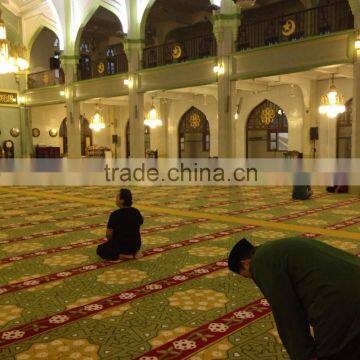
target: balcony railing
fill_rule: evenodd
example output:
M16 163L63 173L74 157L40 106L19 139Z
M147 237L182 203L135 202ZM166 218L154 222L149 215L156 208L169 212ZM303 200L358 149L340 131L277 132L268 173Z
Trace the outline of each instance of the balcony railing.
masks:
M78 79L83 80L102 77L112 75L126 73L128 72L128 62L127 57L125 53L112 57L100 58L92 61L88 58L83 58L78 66Z
M181 42L173 42L145 48L143 52L143 68L149 68L197 59L213 56L216 56L217 50L216 40L213 34L208 34L210 35L201 36L189 39L182 40Z
M56 85L63 84L64 84L64 74L62 69L55 69L53 70L49 70L36 73L29 74L28 77L28 88L31 89L39 88Z
M273 45L279 43L300 40L308 37L315 36L324 35L354 28L354 18L352 14L350 6L347 0L337 0L330 4L274 18L251 23L247 23L245 18L242 25L240 26L237 47L239 51L260 47Z

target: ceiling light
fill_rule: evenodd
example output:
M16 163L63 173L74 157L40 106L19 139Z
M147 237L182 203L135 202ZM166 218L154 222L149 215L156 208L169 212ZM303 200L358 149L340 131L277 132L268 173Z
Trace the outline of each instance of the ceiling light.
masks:
M325 115L329 118L336 118L340 114L344 113L346 110L346 108L343 95L338 92L335 86L334 81L334 74L332 77L331 85L327 94L322 96L321 100L321 104L319 108L319 113Z
M95 113L93 116L89 125L90 129L95 130L93 131L98 132L105 128L105 122L103 117L100 111L100 108L97 104Z
M158 113L153 103L144 121L144 125L147 126L149 126L151 128L155 128L162 125L163 124L161 119L159 118Z
M18 73L26 70L30 67L25 55L26 49L22 46L11 46L11 45L7 38L7 33L5 23L1 17L1 10L0 13L0 74L5 74Z

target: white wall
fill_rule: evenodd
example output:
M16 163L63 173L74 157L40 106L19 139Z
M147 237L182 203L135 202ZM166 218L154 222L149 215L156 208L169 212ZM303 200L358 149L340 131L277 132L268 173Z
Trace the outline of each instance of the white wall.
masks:
M31 111L32 125L33 128L38 128L40 131L40 136L36 138L33 137L33 143L34 147L37 145L51 146L56 147L60 147L62 153L63 149L63 144L62 139L59 135L59 130L62 122L66 116L66 109L63 103L62 104L54 105L36 107L32 107ZM50 129L57 129L58 133L56 137L52 137L48 134Z

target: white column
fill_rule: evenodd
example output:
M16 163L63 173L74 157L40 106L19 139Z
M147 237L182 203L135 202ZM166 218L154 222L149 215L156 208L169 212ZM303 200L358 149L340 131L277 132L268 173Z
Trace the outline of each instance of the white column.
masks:
M319 115L318 106L319 106L317 96L317 81L311 80L309 87L309 97L308 102L305 102L305 110L303 128L303 149L304 157L313 157L314 149L314 141L310 140L310 128L314 127L318 127L318 119ZM318 150L319 141L317 140L315 143L315 150L316 148L315 156L317 156L319 151Z
M355 50L354 58L353 73L353 97L352 120L352 157L359 159L360 157L360 50ZM355 15L355 28L358 34L360 34L360 6L359 6ZM350 188L350 192L354 194L360 194L360 186L355 186Z
M326 115L320 115L319 122L319 148L318 152L319 158L336 158L336 124L337 120L328 118Z
M151 130L151 150L158 150L158 154L159 158L164 158L168 157L168 104L167 99L160 99L159 104L159 112L160 118L164 124L161 126Z
M32 128L31 109L32 108L21 105L19 110L20 112L20 123L21 145L21 151L22 157L27 158L31 157L33 153L33 145Z
M19 94L18 102L19 102L19 112L20 144L20 151L21 157L26 158L30 157L33 153L33 144L32 129L31 108L26 106L26 101L21 94L27 89L27 82L26 75L20 75L16 74L15 77L15 81L17 85L17 89Z
M354 58L353 73L353 90L352 129L352 158L360 158L360 50L355 50ZM355 16L355 29L360 37L360 4L358 10Z
M140 69L142 56L143 42L142 40L134 40L128 39L126 42L125 47L128 59L129 67L129 77L130 81L129 88L129 109L130 131L130 154L131 158L145 158L144 133L144 93L139 92L139 86L140 88L138 70Z
M81 140L80 117L80 103L75 101L75 95L74 91L73 82L76 78L77 74L76 73L78 59L75 55L71 57L62 57L62 66L64 71L65 77L65 94L66 104L67 126L68 150L68 158L81 158Z
M215 15L214 22L214 31L217 41L218 61L217 65L223 68L224 70L218 74L218 156L221 158L229 158L234 155L233 134L233 109L236 105L236 87L235 82L230 81L233 69L232 58L231 54L235 51L235 47L239 23L239 18L237 13L230 15L223 15L221 14Z

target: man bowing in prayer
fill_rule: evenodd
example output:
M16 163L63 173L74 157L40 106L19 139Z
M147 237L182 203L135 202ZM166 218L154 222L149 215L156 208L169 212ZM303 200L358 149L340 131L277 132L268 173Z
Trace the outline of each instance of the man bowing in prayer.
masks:
M229 255L228 263L230 270L247 278L252 278L268 300L271 306L280 337L291 358L295 360L360 360L360 258L315 240L304 238L286 238L255 247L245 239L236 244ZM310 332L310 325L314 328L314 338Z

